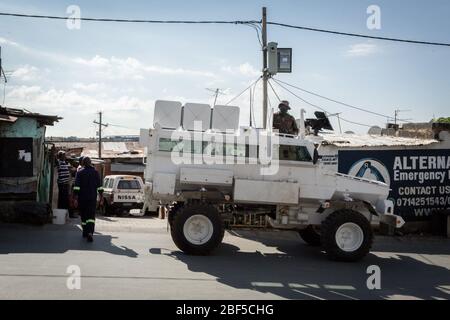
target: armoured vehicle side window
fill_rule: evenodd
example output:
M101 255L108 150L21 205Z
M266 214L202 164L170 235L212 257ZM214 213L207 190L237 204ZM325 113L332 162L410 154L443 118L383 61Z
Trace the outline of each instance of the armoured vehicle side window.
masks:
M249 158L250 156L253 158L258 157L258 148L254 146L250 146L247 144L229 144L224 143L222 144L213 142L203 141L204 142L187 140L174 141L169 138L160 138L159 143L159 151L164 151L168 152L181 150L184 152L196 154L201 154L206 152L213 155L221 155L236 157L244 157ZM299 146L279 145L279 160L302 161L307 162L311 162L312 158L305 146ZM211 145L210 150L205 150L209 143ZM223 151L221 153L221 146L223 147Z
M175 146L176 146L180 143L184 143L181 141L173 141L169 138L160 138L159 141L159 151L165 151L170 152L174 150Z
M284 145L280 145L279 148L279 160L297 161L310 162L312 161L312 158L309 152L305 146L296 146Z
M107 188L108 186L109 181L110 179L109 178L105 178L104 180L103 187Z

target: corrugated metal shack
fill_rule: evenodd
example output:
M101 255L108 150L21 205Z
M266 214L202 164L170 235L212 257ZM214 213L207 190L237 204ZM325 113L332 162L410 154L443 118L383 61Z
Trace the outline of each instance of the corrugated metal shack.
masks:
M145 166L143 163L144 153L144 148L136 141L109 141L105 142L102 142L102 160L104 160L104 168L102 171L104 175L119 174L124 174L135 175L143 177ZM93 159L98 158L98 142L92 141L93 142L77 141L63 142L55 141L56 148L65 151L67 157L76 158L80 156L88 156Z
M51 220L51 212L48 205L52 199L52 182L54 151L51 144L45 142L46 126L53 125L61 117L29 112L25 110L0 107L0 153L2 157L0 164L0 220L11 222L20 222L43 223Z

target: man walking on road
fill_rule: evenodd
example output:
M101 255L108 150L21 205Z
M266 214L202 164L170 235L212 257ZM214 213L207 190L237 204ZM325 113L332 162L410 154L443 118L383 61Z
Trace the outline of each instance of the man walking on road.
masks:
M59 151L57 155L57 168L58 176L57 174L58 194L58 209L69 209L69 186L70 174L69 165L66 160L64 151Z
M76 196L74 203L75 207L79 207L83 232L83 237L87 239L88 242L92 242L95 228L95 217L97 201L97 192L100 196L100 205L103 201L102 193L103 195L103 190L99 174L92 165L91 160L88 156L83 159L84 168L77 173L74 189Z

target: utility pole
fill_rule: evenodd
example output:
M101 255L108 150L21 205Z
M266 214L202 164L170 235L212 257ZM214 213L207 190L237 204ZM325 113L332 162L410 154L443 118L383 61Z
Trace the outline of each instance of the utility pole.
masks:
M99 121L93 121L94 123L99 125L98 134L98 142L99 140L98 149L98 158L101 159L102 157L101 152L102 134L102 127L106 127L109 125L107 124L103 124L102 121L102 113L100 110L99 115Z
M398 114L401 112L405 112L412 111L408 109L406 110L396 109L394 112L394 125L397 125L398 118ZM410 120L408 119L403 119L406 120Z
M269 74L268 75L267 56L267 20L266 7L262 7L262 29L263 61L263 128L266 129L267 127L267 118L268 104L267 89L267 85Z

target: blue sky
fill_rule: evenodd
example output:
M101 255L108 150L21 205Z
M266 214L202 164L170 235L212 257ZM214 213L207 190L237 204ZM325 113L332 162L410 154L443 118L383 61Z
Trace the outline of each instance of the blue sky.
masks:
M102 109L105 121L123 127L108 127L104 134L138 134L138 129L151 126L153 106L156 99L167 99L185 102L212 102L211 93L204 88L222 88L227 93L219 98L219 103L228 101L258 77L262 59L255 31L250 27L239 25L170 25L82 22L80 30L68 30L65 21L0 17L0 44L2 48L4 69L11 73L6 89L5 105L64 117L63 121L48 130L49 135L94 136L96 112ZM432 117L449 116L450 94L450 48L414 45L346 37L269 26L268 38L283 47L293 47L293 74L278 74L279 79L335 99L391 116L396 108L412 110L400 116L418 121L429 121ZM204 20L260 20L261 6L267 6L270 21L379 36L406 38L450 43L450 2L445 0L422 1L393 0L303 1L199 1L8 1L0 0L0 12L58 15L65 16L68 5L79 5L83 17ZM343 118L363 123L384 126L386 119L351 109L298 92L304 98L334 113L341 112ZM308 116L313 116L314 109L276 86L281 98L291 101L293 115L299 117L300 108L305 108ZM368 5L379 5L381 12L381 30L369 30L366 25ZM249 124L248 94L235 101L241 108L241 124ZM366 132L368 128L342 122L343 130ZM260 87L257 91L256 118L260 119ZM272 105L276 103L275 97L271 95Z

